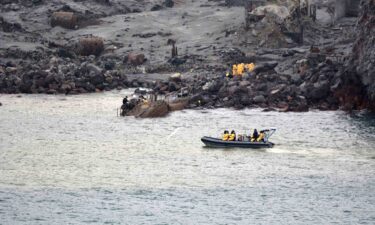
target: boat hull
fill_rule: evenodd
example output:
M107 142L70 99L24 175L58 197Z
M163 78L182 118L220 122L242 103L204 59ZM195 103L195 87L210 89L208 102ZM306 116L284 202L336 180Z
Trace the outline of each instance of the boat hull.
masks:
M216 148L271 148L275 145L271 142L259 142L239 141L224 141L220 139L216 138L208 137L202 137L201 140L207 147Z

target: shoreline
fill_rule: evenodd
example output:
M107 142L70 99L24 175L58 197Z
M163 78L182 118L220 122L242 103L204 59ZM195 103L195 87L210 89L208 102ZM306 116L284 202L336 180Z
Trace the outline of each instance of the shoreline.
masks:
M217 110L215 109L221 110L223 109L239 111L246 110L257 110L261 113L273 112L284 113L296 113L321 112L340 112L352 114L360 113L364 112L373 113L365 109L349 111L345 110L341 108L333 109L327 109L323 110L316 107L311 107L305 111L286 111L281 108L262 107L255 105L241 108L231 107L223 107L225 106L219 107L210 106L204 107L205 106L187 107L182 109L170 111L171 114L176 111L191 110L197 111L212 110ZM111 94L117 94L121 95L118 99L118 106L117 110L121 108L121 97L122 97L128 94L121 94L121 92L133 89L135 88L127 88L129 89L114 90L104 91L91 93L73 94L75 95L68 94L70 95L62 94L49 94L45 93L29 94L25 93L9 94L0 93L0 106L6 109L8 101L2 100L2 97L7 97L15 99L27 97L31 97L40 98L45 100L44 96L48 98L46 99L51 101L54 99L61 101L68 101L70 97L78 97L82 96L95 97L96 95ZM133 93L129 93L130 96ZM52 99L47 99L50 97Z

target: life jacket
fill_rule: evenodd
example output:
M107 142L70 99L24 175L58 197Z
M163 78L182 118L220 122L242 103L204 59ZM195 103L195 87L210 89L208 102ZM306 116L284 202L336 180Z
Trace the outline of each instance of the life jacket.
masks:
M237 66L237 75L243 75L244 71L244 64L242 63L238 65Z
M222 138L223 141L227 141L229 137L229 134L224 134Z
M229 137L228 141L229 140L230 141L234 141L236 137L236 135L234 134L230 134Z
M237 65L233 65L232 70L232 74L233 76L237 75Z
M260 133L260 134L257 140L258 142L263 141L264 141L264 135L265 137L264 133Z
M253 63L249 63L251 64L246 64L245 67L247 68L248 72L252 72L254 70L255 66L255 64Z

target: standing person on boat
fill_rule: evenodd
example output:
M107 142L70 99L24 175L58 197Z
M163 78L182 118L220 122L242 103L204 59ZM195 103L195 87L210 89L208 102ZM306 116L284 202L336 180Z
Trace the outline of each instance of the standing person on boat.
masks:
M234 130L232 130L230 135L229 136L228 142L229 141L235 141L236 139L236 134Z
M254 129L251 139L252 142L256 141L258 139L259 135L257 129Z
M223 141L228 141L229 137L229 131L225 130L222 138Z

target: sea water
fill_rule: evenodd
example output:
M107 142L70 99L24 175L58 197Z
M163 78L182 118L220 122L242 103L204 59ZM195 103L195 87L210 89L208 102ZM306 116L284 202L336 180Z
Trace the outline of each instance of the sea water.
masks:
M125 94L130 94L129 90L75 96L21 95L0 95L0 101L4 104L0 108L0 224L8 225L19 224L375 224L375 118L367 114L350 115L341 111L296 113L263 112L259 109L232 110L228 109L202 110L186 110L172 113L165 118L153 119L139 119L131 117L117 117L117 111ZM224 130L234 130L239 134L250 133L255 128L277 127L277 131L270 140L276 144L272 149L207 149L199 139L203 136L220 136Z

